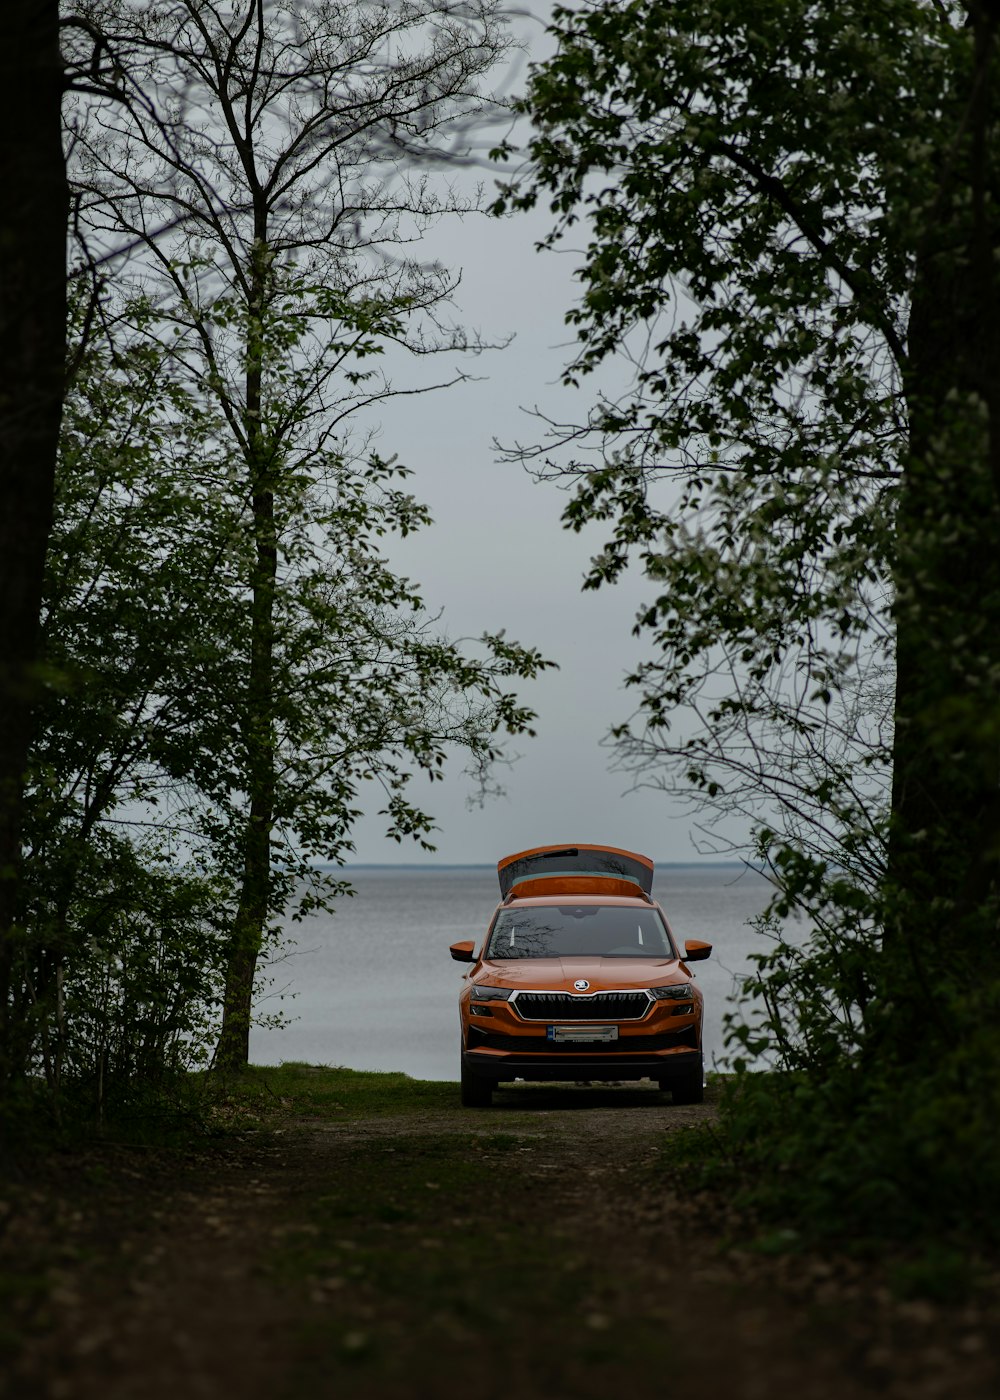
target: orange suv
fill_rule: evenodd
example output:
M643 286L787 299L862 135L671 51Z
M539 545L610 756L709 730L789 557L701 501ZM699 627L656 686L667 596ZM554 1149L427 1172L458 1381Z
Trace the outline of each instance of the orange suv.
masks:
M703 1098L702 996L686 964L709 957L712 945L688 940L681 956L661 907L651 898L654 863L645 856L605 846L541 847L507 857L497 864L502 897L478 958L472 940L452 944L451 957L471 964L460 996L462 1104L471 1107L488 1107L497 1084L513 1080L612 1080L652 1078L680 1104L699 1103Z

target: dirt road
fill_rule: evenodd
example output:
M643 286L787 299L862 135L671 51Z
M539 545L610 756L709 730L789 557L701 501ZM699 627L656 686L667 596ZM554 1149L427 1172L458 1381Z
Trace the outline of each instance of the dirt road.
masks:
M771 1258L724 1248L725 1217L702 1209L677 1182L667 1189L660 1159L665 1135L712 1117L713 1105L674 1109L652 1090L537 1089L500 1094L495 1109L470 1112L450 1107L403 1113L302 1112L299 1104L261 1130L178 1159L118 1148L66 1163L48 1178L16 1186L5 1214L8 1325L5 1397L16 1400L285 1400L294 1397L519 1397L573 1400L696 1394L754 1400L761 1396L985 1399L998 1394L998 1315L981 1304L948 1309L921 1302L899 1303L858 1265L806 1258Z

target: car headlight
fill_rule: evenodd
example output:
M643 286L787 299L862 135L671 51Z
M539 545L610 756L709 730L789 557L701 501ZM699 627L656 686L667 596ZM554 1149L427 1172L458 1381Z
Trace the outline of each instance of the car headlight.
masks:
M662 986L652 987L648 989L651 996L658 1000L679 1000L694 1001L694 993L688 984L671 984Z
M486 986L475 984L471 990L471 998L475 1001L491 1001L508 1000L513 989L493 986Z

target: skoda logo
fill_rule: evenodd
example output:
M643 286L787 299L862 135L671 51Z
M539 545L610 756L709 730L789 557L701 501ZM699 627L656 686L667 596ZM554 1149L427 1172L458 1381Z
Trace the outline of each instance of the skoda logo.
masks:
M588 990L590 985L588 981L583 979L579 979L574 982L574 990L581 992Z

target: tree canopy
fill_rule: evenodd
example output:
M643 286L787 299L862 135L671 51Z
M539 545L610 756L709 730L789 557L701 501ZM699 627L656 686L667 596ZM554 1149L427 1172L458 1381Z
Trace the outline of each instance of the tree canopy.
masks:
M452 191L447 169L467 157L498 109L487 83L509 44L505 20L493 3L247 3L223 11L202 0L153 5L81 0L64 19L74 270L73 340L43 621L47 694L37 710L18 939L10 990L14 1073L42 1065L52 1090L71 1072L102 1087L199 1058L222 1010L215 1065L236 1070L246 1063L257 963L286 913L303 912L348 891L346 881L317 868L349 857L362 788L381 793L388 835L429 845L434 820L410 784L463 755L475 790L487 791L507 735L526 731L533 717L515 687L547 663L503 634L456 642L425 609L416 585L389 567L383 542L430 523L406 482L407 466L373 447L377 406L397 390L384 366L389 348L421 368L406 393L446 387L462 374L424 374L436 353L469 344L449 305L457 273L420 259L419 239L431 222L475 207ZM192 975L177 977L186 937Z
M900 1159L902 1142L914 1150L932 1115L957 1108L951 1092L973 1042L989 1070L975 1080L988 1096L995 1071L1000 827L997 822L1000 653L997 434L998 73L996 5L915 0L821 6L801 0L748 5L739 0L609 1L555 11L556 54L533 69L522 108L535 124L522 169L500 187L497 212L548 202L555 224L545 246L583 235L579 301L566 315L578 341L566 378L577 383L617 355L635 369L629 393L597 397L589 419L520 454L575 483L565 523L608 522L608 538L587 583L614 581L630 556L641 561L652 595L637 621L651 654L633 677L639 713L616 732L624 762L643 778L721 812L741 808L755 819L757 847L779 884L776 913L804 909L815 933L804 952L779 943L749 991L762 1000L760 1035L737 1023L733 1035L807 1077L816 1117L770 1119L770 1153L831 1151L834 1190L855 1190L868 1173L867 1206L889 1211L919 1185ZM993 1177L974 1139L983 1119L965 1113L961 1137L970 1159L947 1158L980 1203ZM852 1164L837 1139L854 1113L872 1128L872 1151ZM927 987L940 988L950 1015L928 1024ZM896 1105L894 1141L876 1128L891 1101Z

